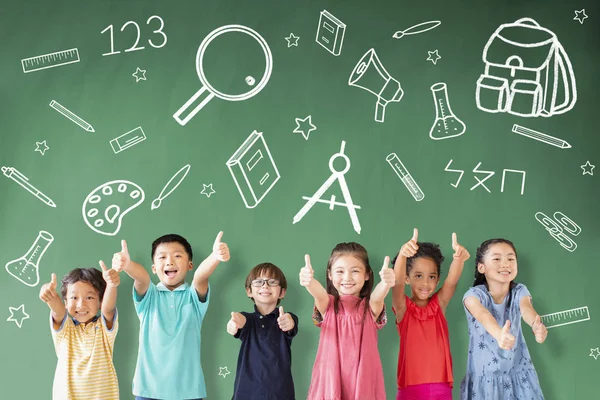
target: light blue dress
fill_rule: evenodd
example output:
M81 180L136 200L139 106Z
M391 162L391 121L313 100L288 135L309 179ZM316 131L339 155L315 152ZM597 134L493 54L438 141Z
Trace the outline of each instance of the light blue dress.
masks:
M540 400L544 399L537 375L528 350L521 328L522 319L519 305L522 298L531 295L524 284L516 284L501 304L494 304L492 297L485 285L480 285L470 288L463 297L463 302L468 297L476 297L481 303L495 318L500 326L504 326L506 320L510 320L511 326L510 330L516 339L515 344L511 350L500 349L497 342L471 314L465 307L468 324L469 340L467 367L467 373L461 384L461 400ZM510 306L508 301L510 296Z

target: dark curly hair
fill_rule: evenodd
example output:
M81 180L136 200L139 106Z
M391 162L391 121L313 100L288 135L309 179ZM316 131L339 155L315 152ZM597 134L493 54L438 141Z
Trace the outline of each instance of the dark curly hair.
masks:
M406 275L410 275L409 274L413 266L414 260L423 257L431 259L436 264L437 268L437 273L440 277L441 269L441 265L445 258L442 254L440 248L439 244L428 242L417 242L418 247L419 246L418 250L414 256L407 258L406 265ZM399 251L392 261L392 265L394 265L399 255Z

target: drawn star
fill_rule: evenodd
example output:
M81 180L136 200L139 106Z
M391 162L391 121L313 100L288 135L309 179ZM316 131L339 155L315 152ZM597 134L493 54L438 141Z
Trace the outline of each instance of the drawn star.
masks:
M591 350L590 357L594 357L595 360L597 360L600 355L600 348L598 347L594 349L589 349Z
M203 189L201 192L201 194L203 194L207 196L207 198L210 198L211 195L216 192L213 188L212 183L211 183L207 185L205 184L203 184ZM208 192L207 190L208 188Z
M42 156L46 153L44 152L50 148L47 145L46 140L45 140L41 142L36 142L36 147L35 151L39 151L40 152Z
M585 19L589 17L585 14L585 9L583 9L579 11L575 10L575 18L574 16L573 20L577 20L581 23L579 24L583 24Z
M583 169L583 174L581 175L585 175L588 174L593 176L593 170L595 167L595 165L590 164L589 159L585 164L580 167Z
M24 304L23 304L17 308L11 307L9 307L9 312L10 310L11 316L6 320L15 322L18 327L21 328L24 319L29 319L30 317L24 310ZM15 312L18 312L17 316L15 316Z
M227 374L231 373L228 370L227 366L224 367L219 367L219 375L223 376L223 378L225 378Z
M435 65L440 58L441 60L441 56L438 54L438 50L437 49L433 51L428 51L428 56L427 60L432 62Z
M140 81L138 80L146 80L146 75L145 77L146 71L147 70L143 70L138 67L136 67L136 71L132 74L136 79L136 83Z
M293 133L301 133L305 140L308 140L310 132L316 130L317 128L316 126L312 124L311 115L310 115L303 119L299 118L295 118L295 119L297 126L293 131ZM300 127L301 123L303 126L303 128ZM308 130L305 128L307 128L306 123L308 126Z
M290 48L292 46L298 46L298 40L301 38L298 36L296 36L292 33L290 33L290 36L285 38L288 43L288 48Z

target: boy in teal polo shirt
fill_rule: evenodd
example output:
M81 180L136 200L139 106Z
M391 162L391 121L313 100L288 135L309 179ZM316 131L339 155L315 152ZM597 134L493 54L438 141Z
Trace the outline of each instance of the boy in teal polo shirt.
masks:
M152 245L152 272L158 276L161 282L154 286L147 271L141 265L131 261L124 239L121 251L113 255L113 267L121 268L134 280L133 299L140 322L138 357L133 384L133 393L137 400L166 400L199 399L206 397L206 388L200 360L201 325L209 303L210 296L208 279L220 262L228 261L230 257L227 245L220 241L224 232L219 232L213 246L213 252L196 268L191 286L185 282L186 273L193 268L191 246L185 238L174 234L165 235L155 240Z

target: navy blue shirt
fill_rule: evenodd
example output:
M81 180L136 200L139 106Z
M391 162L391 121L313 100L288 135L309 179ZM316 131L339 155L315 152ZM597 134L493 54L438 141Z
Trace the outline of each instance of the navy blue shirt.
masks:
M246 324L233 336L242 340L238 360L234 389L233 400L295 400L295 393L291 370L291 341L298 331L298 317L290 312L295 324L293 329L287 332L283 332L278 325L279 310L277 306L270 314L263 316L254 306L255 312L251 313L242 312L246 320Z

